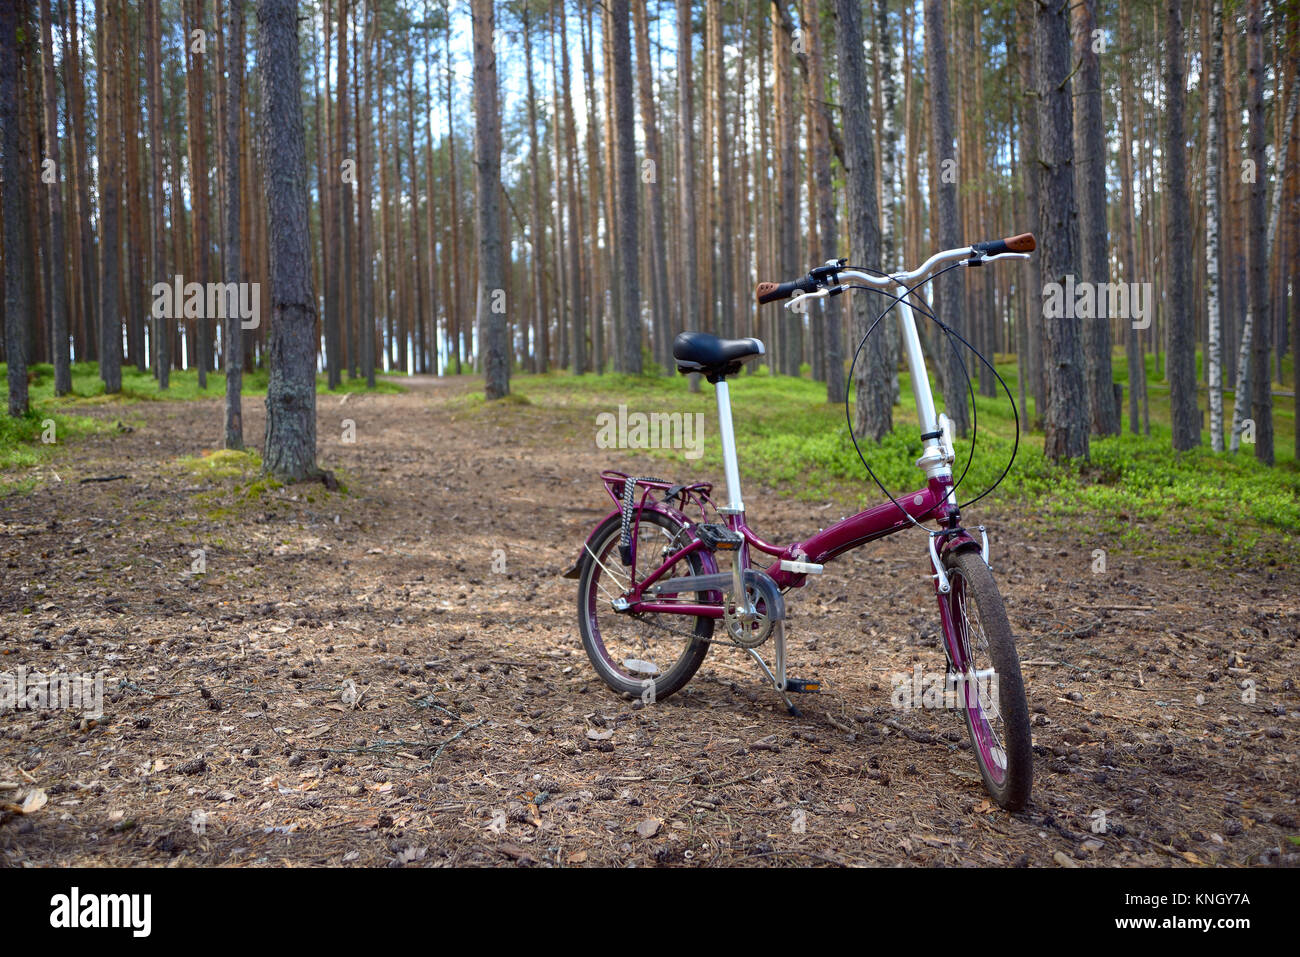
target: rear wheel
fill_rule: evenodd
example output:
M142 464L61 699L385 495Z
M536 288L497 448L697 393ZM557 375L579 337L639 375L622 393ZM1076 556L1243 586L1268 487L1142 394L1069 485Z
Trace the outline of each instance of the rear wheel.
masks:
M1028 712L1018 656L1003 601L992 575L978 551L970 550L945 556L944 563L952 590L939 598L947 604L949 619L948 647L958 649L956 662L949 653L949 674L956 686L958 704L962 707L973 750L987 791L1001 807L1017 811L1027 804L1032 784L1032 751Z
M618 515L611 516L594 533L579 563L578 614L582 643L599 677L614 690L650 700L662 699L683 687L699 668L707 654L715 622L711 618L672 614L633 615L615 610L612 602L629 590L632 581L641 581L691 538L686 526L659 512L642 512L634 532L635 558L633 567L623 566L618 547L622 523ZM705 573L699 552L679 560L663 574L663 579ZM657 596L658 602L707 603L707 592Z

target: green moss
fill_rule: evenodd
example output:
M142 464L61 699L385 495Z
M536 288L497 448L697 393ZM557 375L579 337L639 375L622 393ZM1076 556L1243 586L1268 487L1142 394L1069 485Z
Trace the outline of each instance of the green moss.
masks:
M260 474L262 465L261 455L253 449L237 450L221 449L202 453L198 456L183 456L178 463L181 469L194 476L212 481L233 478L248 478Z
M84 416L62 414L43 407L33 407L25 416L0 416L0 469L30 467L48 461L59 447L69 442L88 435L110 433L117 428L114 423Z

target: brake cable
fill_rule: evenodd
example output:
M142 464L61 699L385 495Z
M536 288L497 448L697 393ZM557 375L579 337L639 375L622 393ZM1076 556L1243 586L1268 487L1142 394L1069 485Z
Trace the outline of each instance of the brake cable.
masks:
M967 390L971 400L972 418L971 448L961 475L953 487L954 493L967 475L972 464L978 436L978 413L971 375L953 339L957 339L974 353L999 381L1011 404L1015 425L1015 436L1012 452L1005 467L994 483L970 500L958 504L959 509L968 507L986 496L999 486L1009 472L1018 451L1020 429L1018 409L1008 385L992 363L958 332L938 318L924 302L924 297L918 297L917 304L907 303L910 307L932 321L943 331L967 382ZM850 387L846 388L845 409L850 438L860 460L877 486L912 524L929 531L906 510L882 483L863 455L854 431L850 403L850 391L856 364L868 339L885 316L922 286L933 281L951 269L967 264L967 260L960 260L949 265L909 287L899 283L904 288L901 295L884 289L858 284L845 285L840 288L877 292L891 300L890 304L879 314L861 338L855 352L849 371ZM855 269L893 279L890 275L874 268L846 266L845 269Z

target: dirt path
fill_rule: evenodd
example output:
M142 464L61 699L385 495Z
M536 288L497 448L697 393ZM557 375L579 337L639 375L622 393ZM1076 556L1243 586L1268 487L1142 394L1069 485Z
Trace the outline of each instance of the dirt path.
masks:
M221 428L218 403L144 403L100 412L138 427L65 449L30 495L0 500L0 671L105 673L105 718L91 723L68 711L22 710L0 715L0 804L43 791L49 803L27 815L0 811L0 857L14 864L659 864L1244 864L1297 862L1298 570L1206 571L1128 557L1113 542L1068 540L988 512L994 565L1019 636L1035 731L1035 794L1029 810L1009 816L986 801L958 713L891 707L894 676L942 667L922 548L911 536L867 547L791 601L791 673L821 678L828 691L802 700L807 717L790 719L739 651L716 647L685 692L648 707L612 696L594 677L576 634L573 582L557 578L609 505L595 477L602 466L645 471L647 462L595 450L590 414L514 404L488 409L460 398L468 383L412 380L407 395L320 397L320 458L350 485L347 496L304 485L241 501L232 482L217 490L174 465ZM750 519L770 538L793 537L840 514L749 489ZM247 436L261 444L262 404L247 402ZM1107 571L1094 575L1092 549L1107 548ZM343 444L343 419L355 421L356 443ZM125 474L120 481L80 484L80 478ZM191 572L200 548L207 571Z

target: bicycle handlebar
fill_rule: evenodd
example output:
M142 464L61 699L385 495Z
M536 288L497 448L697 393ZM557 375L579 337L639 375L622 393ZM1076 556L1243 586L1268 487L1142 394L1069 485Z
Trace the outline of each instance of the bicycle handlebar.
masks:
M869 276L855 270L845 270L845 260L839 260L814 268L805 277L781 283L761 282L756 285L755 298L759 305L790 298L798 294L808 294L830 285L834 285L840 271L852 272L855 279L882 288L901 282L910 282L927 274L940 262L969 257L972 264L978 264L983 260L1011 254L1027 254L1036 249L1036 240L1032 233L1025 233L1002 239L977 243L937 253L916 270L883 277Z
M1010 252L1030 253L1036 249L1036 240L1032 233L1024 233L1019 235L998 240L972 244L972 249L989 256Z
M808 276L800 279L782 283L761 282L757 285L755 295L758 304L764 304L783 299L787 299L799 292L813 292L817 287L816 282Z

